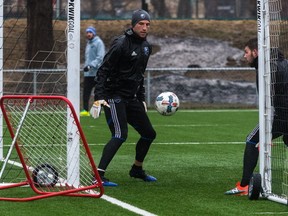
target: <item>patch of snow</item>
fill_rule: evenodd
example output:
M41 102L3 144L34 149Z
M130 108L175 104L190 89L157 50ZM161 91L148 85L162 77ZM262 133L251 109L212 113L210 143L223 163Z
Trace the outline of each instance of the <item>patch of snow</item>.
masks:
M152 36L148 36L148 40L152 45L160 48L160 50L154 54L150 56L148 64L148 68L159 67L187 67L190 65L198 65L201 67L226 67L228 62L227 59L229 57L234 59L239 62L243 55L243 50L238 49L231 46L229 42L206 38L198 38L194 37L186 38L173 38L171 37L163 38Z

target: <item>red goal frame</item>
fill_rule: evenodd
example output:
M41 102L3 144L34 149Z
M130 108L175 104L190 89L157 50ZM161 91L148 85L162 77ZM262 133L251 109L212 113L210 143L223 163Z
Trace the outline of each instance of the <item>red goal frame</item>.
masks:
M0 107L12 140L13 140L11 146L16 149L21 164L26 177L25 181L13 183L5 185L0 185L0 190L18 187L27 185L30 186L37 195L29 197L0 197L0 200L15 201L28 201L62 195L69 196L91 197L98 198L102 196L104 192L104 189L89 147L77 115L71 102L66 97L60 96L43 96L5 95L0 100ZM72 119L76 132L76 136L79 137L81 147L86 159L88 163L89 169L91 169L91 176L94 176L94 183L92 183L92 177L89 181L91 180L91 184L83 185L71 185L64 183L55 190L56 186L52 188L51 186L38 186L33 179L33 172L30 170L35 169L28 165L29 161L23 153L18 143L20 138L17 136L21 126L20 127L21 121L16 129L11 123L13 120L13 115L10 114L9 106L26 106L28 113L30 110L29 104L36 102L36 105L31 108L31 113L39 103L40 106L52 105L52 109L54 104L59 103L62 108L67 109L68 117ZM21 120L25 121L25 113L24 111ZM27 104L24 104L26 100Z

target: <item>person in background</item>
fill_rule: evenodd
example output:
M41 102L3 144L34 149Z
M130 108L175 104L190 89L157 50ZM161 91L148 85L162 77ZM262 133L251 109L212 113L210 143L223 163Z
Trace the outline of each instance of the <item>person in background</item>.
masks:
M107 123L111 132L111 138L105 146L98 166L98 170L104 186L117 186L117 184L108 180L104 175L109 164L118 150L128 137L128 123L139 133L140 137L136 144L136 151L135 160L129 172L130 177L138 178L147 182L153 182L158 179L146 173L143 168L143 162L153 141L156 137L156 132L153 128L147 114L147 109L145 101L144 75L152 48L146 39L150 26L150 16L145 10L138 10L133 12L131 21L132 27L126 30L124 34L118 37L114 40L110 49L104 58L103 63L99 69L96 78L96 82L94 94L94 103L90 111L92 118L98 118L101 111L101 106L103 106Z
M85 62L83 71L84 71L83 95L83 109L80 113L80 116L89 116L89 102L92 90L95 85L95 78L97 71L99 68L103 60L105 53L105 48L104 44L102 40L99 36L96 35L96 30L94 27L90 26L86 29L86 34L87 42L85 50Z
M278 56L276 63L277 71L272 79L273 84L272 101L272 105L274 108L272 130L272 139L274 139L282 136L282 139L285 145L288 146L288 98L288 60L284 58L283 54L279 50L274 48L271 52ZM258 144L259 146L259 124L257 124L255 128L248 135L246 139L246 144L244 153L243 164L243 170L242 177L241 181L236 183L236 187L232 189L225 192L226 195L248 195L248 191L249 183L254 171L258 161L259 153ZM255 67L256 71L256 85L258 90L258 38L251 38L246 44L244 50L244 57L251 67Z

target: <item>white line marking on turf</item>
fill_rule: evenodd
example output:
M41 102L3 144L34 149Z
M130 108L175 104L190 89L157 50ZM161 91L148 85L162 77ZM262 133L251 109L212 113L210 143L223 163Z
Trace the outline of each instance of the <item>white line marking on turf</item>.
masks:
M243 142L179 142L167 143L169 142L165 143L153 143L154 146L154 144L159 145L221 145L225 144L223 145L238 144L242 144L245 142L241 141ZM129 143L132 144L136 144L134 143Z
M220 124L222 125L218 124L188 124L182 125L178 124L180 125L175 124L171 125L156 125L158 124L154 125L156 124L152 125L155 127L210 127L225 126L231 126L231 124Z
M210 127L225 126L229 126L232 124L220 124L222 125L216 124L190 124L181 125L179 124L180 125L175 124L171 125L163 125L165 124L159 125L155 124L152 126L157 127ZM90 125L88 126L82 126L82 128L96 128L96 126Z
M260 213L255 213L253 214L260 215L279 215L288 214L288 212L258 212Z
M240 109L222 109L208 110L204 110L198 109L200 110L194 109L196 110L190 109L182 109L184 110L179 110L176 112L185 112L187 113L192 112L190 113L197 112L210 112L208 113L215 112L257 112L260 110L254 109L242 109L244 110ZM155 110L148 110L148 112L158 112Z
M138 215L149 216L156 216L156 215L146 211L138 208L129 204L123 202L114 198L110 197L106 195L102 195L102 197L101 198L111 203L119 206L135 213L140 214Z
M152 145L232 145L245 144L245 141L240 141L242 142L170 142L156 143L152 143ZM94 143L90 143L89 146L102 146L107 144L105 143L97 143L99 144ZM125 143L125 145L135 145L135 143Z
M196 142L163 142L161 143L153 142L153 145L232 145L245 144L245 141L231 142L233 141L229 142L225 141L221 142L198 142L194 141ZM106 143L89 143L89 146L102 146L106 145ZM135 145L135 143L131 143L125 142L125 145ZM9 147L11 145L4 145L5 147Z
M158 216L154 214L136 207L129 204L116 199L112 197L108 196L104 194L100 197L100 198L111 203L112 204L114 204L127 210L135 213L139 215L146 216ZM18 162L10 160L7 161L7 162L13 165L20 167L22 167L22 164ZM28 166L29 170L33 170L33 168Z
M178 124L169 125L161 124L162 125L153 124L154 127L211 127L226 126L230 126L233 124L182 124L184 125ZM82 128L96 128L96 126L92 125L87 125L82 126Z

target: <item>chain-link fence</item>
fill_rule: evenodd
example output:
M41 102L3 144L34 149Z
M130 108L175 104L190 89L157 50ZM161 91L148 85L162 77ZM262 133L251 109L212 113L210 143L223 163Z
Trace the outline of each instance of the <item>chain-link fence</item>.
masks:
M148 107L153 108L156 96L165 91L169 91L173 92L179 97L181 105L181 109L206 108L257 108L258 100L255 81L256 76L255 72L252 68L240 67L230 68L147 68L145 80L146 100ZM18 77L28 73L32 74L40 71L32 70L4 70L4 95L11 94L21 94L20 90L22 85L31 87L31 94L43 94L43 90L49 88L54 91L48 94L66 95L65 89L66 85L65 80L66 74L66 70L51 70L46 70L47 75L50 79L40 80L41 76L37 79L32 77L29 83L20 82ZM83 73L81 73L81 96L80 101L82 104L83 78ZM95 95L91 94L91 105ZM48 76L49 74L54 76Z
M147 68L146 87L146 98L148 106L153 108L154 104L154 101L158 94L165 91L170 91L175 93L179 97L182 109L189 108L256 108L258 103L257 91L255 82L256 76L255 71L251 68L242 68L237 68Z

